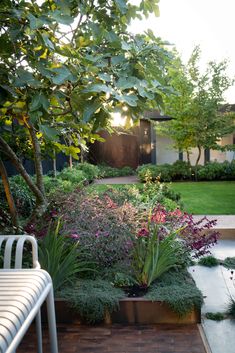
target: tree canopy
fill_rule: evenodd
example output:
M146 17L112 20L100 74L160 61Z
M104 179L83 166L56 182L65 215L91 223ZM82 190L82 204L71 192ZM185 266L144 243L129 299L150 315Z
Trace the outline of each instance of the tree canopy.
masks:
M133 5L127 0L2 0L0 7L0 125L1 132L0 141L0 153L11 160L29 185L40 203L44 203L44 193L42 177L42 151L60 150L76 158L81 148L85 148L86 143L98 138L97 130L109 126L110 113L125 108L125 114L134 119L139 118L139 114L148 108L160 108L164 96L169 91L165 79L166 71L165 67L171 56L164 48L164 43L150 31L140 35L133 35L127 30L131 20L153 13L158 14L158 0L142 0L139 6ZM20 153L31 155L35 160L36 184L31 181L19 159Z
M200 73L199 67L200 55L200 47L195 47L187 64L183 64L178 54L176 52L173 64L168 71L169 82L175 90L175 94L169 95L164 97L166 113L173 117L172 121L158 127L159 132L167 135L173 139L175 147L180 151L185 152L189 155L192 148L198 147L198 156L196 164L199 162L202 148L207 149L228 149L232 146L225 146L221 147L219 143L221 137L234 131L235 130L234 121L234 115L228 112L227 113L221 112L221 108L224 103L224 92L233 84L233 80L229 78L226 72L227 68L227 62L223 61L218 63L212 61L208 63L205 73Z

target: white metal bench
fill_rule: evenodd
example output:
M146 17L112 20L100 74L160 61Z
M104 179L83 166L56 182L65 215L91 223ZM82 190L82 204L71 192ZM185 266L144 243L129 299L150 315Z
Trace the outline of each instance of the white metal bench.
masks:
M15 351L34 318L36 318L36 325L38 345L38 353L42 353L42 340L41 319L40 308L46 299L47 306L48 322L50 341L51 353L58 353L54 303L53 287L51 278L47 272L41 269L38 260L38 252L37 243L34 237L25 235L17 236L11 235L9 236L0 236L0 255L2 248L4 248L3 269L0 269L0 353L10 353ZM27 269L22 269L22 261L25 242L30 242L32 246L32 252L33 268Z

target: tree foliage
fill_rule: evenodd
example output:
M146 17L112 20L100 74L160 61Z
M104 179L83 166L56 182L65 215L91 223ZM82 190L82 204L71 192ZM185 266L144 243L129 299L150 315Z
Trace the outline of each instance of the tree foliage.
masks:
M221 108L224 102L224 92L231 86L233 82L226 73L227 66L227 62L223 61L218 63L212 61L208 63L205 73L201 73L199 69L200 53L200 47L195 47L188 62L185 66L176 52L175 56L174 63L168 70L170 83L176 91L176 94L165 96L164 100L166 112L175 119L157 128L160 132L167 135L173 139L176 148L189 154L192 148L197 147L199 152L196 164L199 162L202 148L219 149L231 148L231 146L220 146L219 141L223 136L232 132L235 130L234 123L234 116L228 112L221 112Z
M109 126L110 113L117 109L120 113L125 105L125 115L137 119L142 111L148 108L158 108L162 103L162 96L169 91L165 83L165 66L170 57L161 40L148 31L144 34L134 36L128 32L128 26L131 20L153 13L158 14L158 0L142 0L139 6L132 5L126 0L39 0L2 0L0 10L0 127L1 131L0 142L0 152L13 162L36 196L37 204L45 203L41 161L44 153L52 155L60 150L76 158L81 149L86 149L86 142L92 142L98 138L97 130ZM36 186L27 175L19 159L22 155L34 157L36 176Z

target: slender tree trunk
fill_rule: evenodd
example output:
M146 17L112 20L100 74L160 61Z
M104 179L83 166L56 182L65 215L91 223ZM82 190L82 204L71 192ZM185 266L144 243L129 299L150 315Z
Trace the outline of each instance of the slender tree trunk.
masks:
M71 170L73 167L73 160L72 155L69 155L69 166Z
M14 231L17 235L19 228L19 226L18 217L14 201L10 188L8 177L4 164L1 158L0 159L0 173L2 180L3 185L7 201L9 208L11 219L14 230Z
M40 215L41 214L45 211L47 206L47 202L45 197L44 195L37 186L33 182L30 176L27 172L23 166L21 162L15 153L3 138L0 135L0 144L2 151L11 161L19 173L23 178L35 196L36 200L36 207L37 205L36 213Z
M29 122L29 131L31 138L32 143L34 152L34 160L36 179L36 184L39 189L45 198L45 190L43 180L43 171L41 154L41 150L40 145L33 126Z
M190 166L191 166L190 155L189 151L187 149L186 153L187 157L187 161L189 165Z
M57 163L56 158L56 153L54 148L53 153L53 177L55 178L57 175L57 170L56 161Z
M200 146L196 146L198 147L198 155L195 165L195 179L197 182L198 178L198 165L201 155L201 148Z
M198 156L195 164L197 167L200 160L201 156L201 147L200 146L196 146L198 147Z

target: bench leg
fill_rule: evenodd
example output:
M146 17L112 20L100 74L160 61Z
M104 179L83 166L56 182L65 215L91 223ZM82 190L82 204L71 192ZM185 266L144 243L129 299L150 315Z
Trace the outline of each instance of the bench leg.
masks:
M51 353L58 353L57 335L56 326L55 314L54 299L53 290L52 288L49 292L49 293L46 300L47 304L48 325L49 329L50 345L51 349Z
M42 333L41 316L41 311L40 309L36 316L36 325L37 341L37 350L38 348L37 352L39 353L43 353L42 340Z

